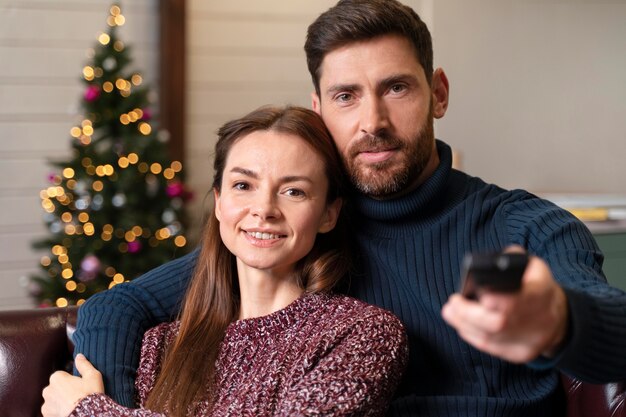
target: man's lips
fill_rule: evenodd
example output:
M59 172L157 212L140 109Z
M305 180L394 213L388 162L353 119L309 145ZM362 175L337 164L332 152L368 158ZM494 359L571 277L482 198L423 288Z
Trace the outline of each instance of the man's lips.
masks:
M368 151L362 151L358 153L358 158L362 160L367 163L377 163L385 161L392 157L396 150L397 149L386 149L388 150Z

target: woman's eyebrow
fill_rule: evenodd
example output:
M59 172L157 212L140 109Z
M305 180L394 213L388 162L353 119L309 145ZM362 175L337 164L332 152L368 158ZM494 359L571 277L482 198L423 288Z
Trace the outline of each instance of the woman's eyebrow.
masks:
M250 177L257 179L259 178L258 174L256 172L252 170L239 167L233 167L230 171L230 172L242 174L242 175Z
M280 178L280 181L284 183L287 182L293 182L302 181L306 182L313 183L313 180L307 176L303 175L288 175ZM254 171L249 169L238 167L233 167L230 172L242 174L242 175L256 179L259 179L259 175Z

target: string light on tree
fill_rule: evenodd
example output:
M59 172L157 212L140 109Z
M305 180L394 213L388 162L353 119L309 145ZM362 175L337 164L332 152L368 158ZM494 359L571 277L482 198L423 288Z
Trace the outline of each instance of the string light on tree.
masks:
M130 68L130 48L118 38L117 30L126 20L119 5L115 4L110 8L106 23L109 29L96 35L96 46L88 52L89 61L77 69L85 86L81 97L82 116L69 130L73 155L71 159L53 163L56 168L48 177L49 185L39 193L49 236L34 243L34 247L46 250L39 262L41 273L32 277L28 286L33 297L45 306L79 305L95 293L130 280L155 267L185 253L187 244L182 206L192 195L185 189L182 163L168 159L164 139L170 136L153 123L149 87L140 73Z

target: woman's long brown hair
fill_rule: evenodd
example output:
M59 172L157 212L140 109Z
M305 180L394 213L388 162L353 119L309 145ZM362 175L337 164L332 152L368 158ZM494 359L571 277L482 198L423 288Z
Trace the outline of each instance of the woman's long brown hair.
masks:
M238 282L235 258L224 245L219 234L219 222L212 211L203 234L201 247L196 267L185 297L181 314L179 333L167 351L154 387L146 403L146 409L163 412L173 417L181 417L194 414L199 401L209 396L209 402L213 401L209 387L214 378L217 355L227 327L237 317L239 306ZM324 162L326 176L329 182L327 204L344 195L344 177L337 150L321 118L313 111L297 107L262 107L241 118L227 123L219 129L215 153L213 188L220 192L223 173L229 151L237 140L255 131L273 131L289 134L303 139L316 151ZM349 261L345 223L340 218L334 230L325 234L318 234L313 248L309 254L299 261L296 269L299 277L299 283L306 292L326 292L331 290L348 271Z

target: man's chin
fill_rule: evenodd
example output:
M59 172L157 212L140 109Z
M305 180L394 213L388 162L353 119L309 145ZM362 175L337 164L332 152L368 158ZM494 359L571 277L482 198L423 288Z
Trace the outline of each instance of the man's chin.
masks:
M370 170L368 173L361 172L355 176L352 176L352 182L357 190L371 198L380 199L388 198L398 193L402 188L405 182L398 178L398 175L394 175L387 172L375 171Z

